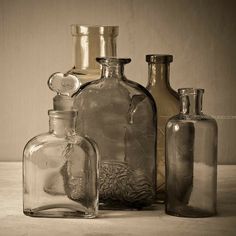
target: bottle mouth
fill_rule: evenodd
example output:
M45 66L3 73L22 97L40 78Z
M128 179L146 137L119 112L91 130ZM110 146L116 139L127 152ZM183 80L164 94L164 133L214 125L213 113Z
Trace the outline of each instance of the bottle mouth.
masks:
M103 35L109 35L114 37L118 36L119 32L119 26L114 26L96 25L86 25L72 24L71 27L71 32L72 36L80 36L92 34Z
M78 113L78 111L76 110L70 110L66 111L58 110L48 110L48 115L51 117L65 119L71 119L77 117Z
M131 58L125 58L109 57L98 57L97 56L96 61L99 63L103 65L111 66L115 66L121 64L127 64L131 62Z
M179 96L193 95L197 95L202 94L204 93L204 89L198 88L182 88L178 89L178 91Z
M146 62L151 63L158 63L162 64L171 63L173 60L173 55L165 54L150 54L146 55Z

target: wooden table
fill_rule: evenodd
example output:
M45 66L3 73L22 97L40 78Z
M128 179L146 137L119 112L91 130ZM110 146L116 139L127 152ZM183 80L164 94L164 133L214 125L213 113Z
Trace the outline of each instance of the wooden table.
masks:
M33 218L26 216L22 213L22 164L19 162L0 162L0 236L134 236L157 236L168 235L175 236L192 235L217 236L236 235L236 166L218 166L218 216L209 218L182 218L165 215L163 205L158 205L156 210L152 211L100 211L99 218L95 219L65 219Z

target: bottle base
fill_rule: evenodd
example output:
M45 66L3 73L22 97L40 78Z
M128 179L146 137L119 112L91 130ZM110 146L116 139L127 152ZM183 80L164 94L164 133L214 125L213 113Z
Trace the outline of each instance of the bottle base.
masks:
M148 210L153 210L155 209L154 204L141 205L135 204L121 204L114 202L110 203L99 203L99 210L114 210L127 211L131 211Z
M187 207L184 207L178 208L173 211L174 210L165 210L166 214L178 217L195 218L202 218L216 216L217 214L216 212L212 212L206 211L199 209L191 207L185 206Z
M65 209L59 208L53 209L41 207L33 209L24 209L23 212L26 216L35 217L55 218L80 218L91 219L96 217L98 215L94 212L87 212L79 211L77 210L73 211L70 209Z

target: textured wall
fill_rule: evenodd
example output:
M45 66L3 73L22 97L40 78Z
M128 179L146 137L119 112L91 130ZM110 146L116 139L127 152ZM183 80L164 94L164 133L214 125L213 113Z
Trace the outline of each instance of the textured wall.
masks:
M152 53L169 53L174 55L174 61L171 66L171 76L172 86L176 89L180 87L201 87L206 88L204 106L204 111L217 117L217 121L219 125L219 162L224 163L236 163L236 147L235 143L236 123L236 64L236 33L235 28L236 16L235 12L236 2L227 0L152 0L96 0L73 0L39 0L0 0L0 78L2 90L0 94L1 117L0 128L1 132L0 145L0 160L21 160L23 147L29 138L48 129L48 123L47 110L52 107L52 99L53 95L49 90L46 83L50 74L56 71L64 71L72 66L72 42L69 25L73 23L90 24L120 25L120 34L118 40L118 56L128 56L132 58L132 63L126 67L127 77L145 85L147 78L147 66L144 59L145 54Z

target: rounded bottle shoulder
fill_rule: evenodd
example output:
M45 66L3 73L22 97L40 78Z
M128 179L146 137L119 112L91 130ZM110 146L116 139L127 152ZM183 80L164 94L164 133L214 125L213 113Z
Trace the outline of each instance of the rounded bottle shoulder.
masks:
M80 90L75 94L75 106L79 106L80 110L82 107L77 104L79 103L84 106L84 102L90 101L88 105L94 108L93 104L97 103L98 100L100 103L107 104L107 101L109 101L109 104L124 104L126 103L130 105L131 101L137 103L139 103L145 100L145 103L150 105L156 113L156 106L155 101L153 97L149 91L144 87L136 82L126 79L117 79L113 78L109 79L105 78L101 78L101 79L87 83L81 86Z
M173 116L169 119L167 123L171 124L172 122L173 124L180 123L191 123L202 122L209 123L213 125L217 126L217 124L216 120L212 117L208 115L206 115L202 113L203 114L197 115L188 115L178 114L174 116Z
M34 137L28 141L24 148L24 154L34 152L44 147L52 145L52 146L63 145L63 144L68 145L66 144L78 145L85 149L91 149L95 152L97 153L98 152L96 143L88 137L83 137L77 134L70 135L61 137L55 135L49 132L47 133L43 133L38 135Z
M90 93L97 91L102 91L102 89L106 89L107 88L111 89L118 86L120 87L118 88L122 87L129 90L135 94L135 92L139 94L142 93L151 98L152 100L152 96L150 92L144 87L138 83L134 81L129 80L125 78L126 79L108 79L102 78L100 79L86 83L81 86L79 91L73 96L75 96L79 94L84 91L90 90Z

